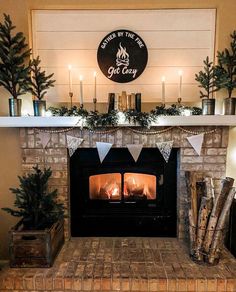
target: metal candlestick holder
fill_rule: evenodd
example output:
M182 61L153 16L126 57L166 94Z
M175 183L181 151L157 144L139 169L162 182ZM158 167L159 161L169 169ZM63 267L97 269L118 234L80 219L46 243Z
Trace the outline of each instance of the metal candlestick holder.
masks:
M97 110L97 98L93 98L94 110L95 113Z
M69 92L70 101L70 105L71 109L73 105L72 102L73 96L73 92Z

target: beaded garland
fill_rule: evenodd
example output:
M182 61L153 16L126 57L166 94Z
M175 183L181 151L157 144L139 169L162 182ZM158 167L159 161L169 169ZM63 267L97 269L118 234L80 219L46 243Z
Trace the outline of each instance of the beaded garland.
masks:
M195 135L202 134L211 134L216 132L217 131L217 127L211 130L207 131L192 131L179 126L171 126L164 129L155 131L138 130L130 127L116 127L112 129L106 130L88 130L92 133L101 134L111 134L115 132L124 128L124 129L128 129L134 133L138 134L147 135L157 135L162 134L171 130L174 128L177 128L186 133ZM65 133L70 131L76 128L78 126L73 126L75 127L66 128L55 130L44 129L34 128L35 130L39 132L52 133Z

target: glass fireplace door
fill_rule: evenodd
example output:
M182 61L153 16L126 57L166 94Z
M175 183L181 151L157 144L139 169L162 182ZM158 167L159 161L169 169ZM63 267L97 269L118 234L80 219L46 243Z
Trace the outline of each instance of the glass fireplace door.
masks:
M119 173L109 173L103 174L93 175L89 177L89 196L90 200L120 201L128 201L151 200L156 200L156 176L148 174L140 173L130 173L132 172L123 174Z
M119 173L111 173L107 174L103 174L93 175L89 177L89 196L90 200L107 200L111 201L116 200L121 200L121 174Z
M133 201L140 200L155 200L156 198L156 176L154 175L145 174L141 173L124 173L124 188L123 192L124 196L124 200L126 201L135 200Z

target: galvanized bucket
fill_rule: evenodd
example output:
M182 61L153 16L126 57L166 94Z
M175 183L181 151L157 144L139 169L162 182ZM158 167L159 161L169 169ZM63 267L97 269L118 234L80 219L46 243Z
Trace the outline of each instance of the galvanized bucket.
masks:
M230 97L232 98L225 98L224 101L224 115L235 115L235 114L236 98Z
M46 101L44 100L33 100L33 106L34 112L34 116L44 116L46 111Z
M208 99L203 99L202 102L202 114L205 115L214 115L215 113L215 99L210 99L210 98Z
M21 99L11 98L9 100L9 115L12 116L21 116L22 101Z

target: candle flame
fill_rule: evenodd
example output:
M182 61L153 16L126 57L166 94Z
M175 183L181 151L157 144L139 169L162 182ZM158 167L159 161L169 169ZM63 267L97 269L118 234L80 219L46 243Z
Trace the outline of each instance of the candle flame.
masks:
M94 72L94 77L98 76L97 75L97 72L95 70Z
M69 71L70 70L72 69L72 65L69 64L68 67Z
M166 79L165 76L162 76L162 82L165 82Z
M178 73L179 76L182 76L183 75L183 71L181 70L179 70Z
M83 75L80 75L79 78L81 82L83 79Z

